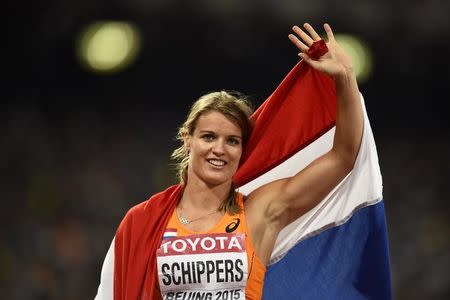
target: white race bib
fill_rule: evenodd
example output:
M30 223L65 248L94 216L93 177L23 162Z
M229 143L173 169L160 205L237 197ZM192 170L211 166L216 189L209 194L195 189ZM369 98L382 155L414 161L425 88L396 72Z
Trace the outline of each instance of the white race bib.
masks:
M245 238L245 233L210 233L208 234L198 234L181 237L174 237L163 240L160 247L157 251L157 262L159 283L163 299L171 300L213 299L224 300L245 299L245 291L248 275L248 267Z

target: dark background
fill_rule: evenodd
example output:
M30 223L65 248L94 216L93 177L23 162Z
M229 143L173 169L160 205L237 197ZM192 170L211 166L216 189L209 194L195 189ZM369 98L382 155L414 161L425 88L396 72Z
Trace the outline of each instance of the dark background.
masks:
M373 51L375 66L370 78L360 84L377 144L384 185L384 194L389 235L394 299L444 299L450 297L450 223L449 219L450 127L448 115L450 34L450 1L386 1L305 1L301 0L263 1L222 0L218 1L133 0L55 1L11 2L3 10L7 35L4 40L0 151L1 159L0 260L0 293L3 299L93 299L99 282L101 265L116 228L127 209L175 181L168 157L176 145L174 137L192 101L205 92L221 89L238 90L250 96L256 106L266 99L298 60L295 49L287 39L291 26L308 21L318 28L328 21L336 33L351 33L365 40ZM77 35L83 27L98 19L135 22L143 35L141 52L134 63L121 72L109 75L94 74L81 67L74 52Z

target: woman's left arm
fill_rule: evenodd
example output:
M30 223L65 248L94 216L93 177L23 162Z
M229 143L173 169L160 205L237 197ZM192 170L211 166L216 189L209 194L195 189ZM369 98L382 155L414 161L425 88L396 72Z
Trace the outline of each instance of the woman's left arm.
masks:
M328 52L315 61L307 55L308 51L312 43L321 39L312 26L306 23L304 27L307 33L295 25L292 30L297 34L289 34L289 38L300 50L300 57L313 68L334 77L338 104L337 106L336 127L333 144L331 150L315 160L293 177L274 181L258 188L249 195L246 202L246 211L249 221L249 227L252 232L255 248L261 248L261 256L266 256L271 250L279 231L287 225L317 205L352 169L358 153L362 137L363 127L363 114L357 82L350 59L336 41L329 25L324 25L328 40L327 44Z

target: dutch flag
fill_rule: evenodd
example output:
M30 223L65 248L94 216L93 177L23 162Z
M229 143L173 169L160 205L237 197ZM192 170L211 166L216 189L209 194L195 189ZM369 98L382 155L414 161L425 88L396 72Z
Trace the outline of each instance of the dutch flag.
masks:
M282 230L278 237L266 275L263 299L391 299L391 284L386 221L382 193L382 180L375 143L363 99L361 95L364 113L364 129L361 147L352 172L313 209ZM334 125L336 109L336 99L334 85L331 79L300 62L288 75L269 98L258 109L254 115L256 125L243 162L234 179L241 183L239 191L246 194L265 183L294 175L315 159L331 149L334 133Z
M167 228L164 233L163 236L163 240L166 239L172 238L177 236L177 229L175 228Z

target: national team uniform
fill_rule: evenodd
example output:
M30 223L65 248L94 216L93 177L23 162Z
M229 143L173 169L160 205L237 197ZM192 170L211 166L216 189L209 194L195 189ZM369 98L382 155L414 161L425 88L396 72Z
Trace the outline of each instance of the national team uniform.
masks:
M179 222L175 209L166 227L160 247L157 251L157 269L159 285L163 300L169 300L216 299L220 300L249 299L261 299L265 272L265 266L255 254L249 237L243 204L243 194L237 193L237 201L242 209L240 214L233 215L225 214L219 222L210 230L203 232L193 232L186 228Z

